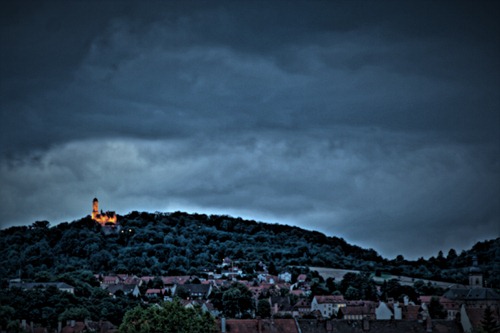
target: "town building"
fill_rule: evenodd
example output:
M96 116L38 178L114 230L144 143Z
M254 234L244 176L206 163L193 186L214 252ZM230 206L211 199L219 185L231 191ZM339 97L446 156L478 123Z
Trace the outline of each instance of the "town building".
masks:
M328 318L332 317L332 314L336 316L339 309L347 305L342 295L322 295L320 296L314 296L311 305L311 312L319 311L324 318Z

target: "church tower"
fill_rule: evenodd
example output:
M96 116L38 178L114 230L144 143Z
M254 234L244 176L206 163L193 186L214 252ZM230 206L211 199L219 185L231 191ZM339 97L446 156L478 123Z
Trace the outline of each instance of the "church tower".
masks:
M483 275L481 270L478 266L478 261L477 256L473 256L473 264L472 266L469 270L469 287L472 288L483 288Z
M93 202L92 219L96 220L97 215L99 215L99 206L98 199L94 197Z

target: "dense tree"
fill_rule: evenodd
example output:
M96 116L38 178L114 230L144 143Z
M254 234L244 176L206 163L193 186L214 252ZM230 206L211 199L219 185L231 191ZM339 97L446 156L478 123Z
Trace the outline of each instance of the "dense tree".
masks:
M119 333L207 333L216 332L215 323L212 317L207 313L203 313L200 308L185 308L178 300L171 302L166 302L159 305L154 305L144 308L138 306L128 311L125 314L123 321L119 328Z
M67 309L62 313L59 316L59 321L64 322L68 320L78 320L82 321L86 319L90 319L91 316L89 311L86 308L82 307L73 307L68 309Z
M441 288L434 285L429 282L427 284L423 281L422 280L418 280L416 281L415 281L413 286L416 293L420 295L431 295L440 296L444 293L444 289Z
M272 274L279 273L285 266L321 265L401 274L424 278L445 279L463 284L468 278L463 269L471 265L467 252L455 258L456 252L451 249L446 259L441 251L436 257L429 260L407 261L401 255L391 261L383 259L372 249L367 250L349 244L340 238L326 236L318 232L306 231L296 227L258 222L223 216L181 213L145 213L133 212L128 215L119 217L122 228L118 234L101 232L102 227L88 217L71 223L61 223L51 228L49 221L37 221L30 227L15 227L0 231L0 242L8 245L0 250L0 276L18 277L20 268L23 279L30 279L45 266L50 268L51 275L74 270L86 269L96 272L115 272L158 275L195 273L208 264L214 264L226 256L253 262L263 261ZM500 266L492 260L500 250L500 239L478 243L474 248L490 287L500 287ZM247 272L251 273L251 265L243 265Z
M364 273L358 274L349 272L344 275L344 277L339 286L339 291L348 299L354 300L357 299L373 300L377 300L377 294L376 287L374 282L368 274Z
M431 317L431 318L436 319L444 319L446 316L446 311L443 306L440 302L438 297L432 297L428 306L428 310Z
M485 333L499 333L500 331L500 325L495 319L493 315L493 312L489 306L485 309L483 316L483 318L481 322L482 328L483 329Z
M225 314L229 317L233 317L240 318L251 315L254 310L254 306L252 296L250 291L243 284L239 283L234 283L229 289L225 290L222 294L222 304Z
M452 262L457 258L457 254L456 250L452 248L452 249L449 250L447 256L447 260L450 262Z
M258 301L257 308L257 315L261 317L262 318L269 318L271 315L271 306L269 300L270 299L261 299Z
M175 291L176 296L182 299L186 299L190 296L190 292L186 288L182 286L178 286L176 289L176 293Z
M345 299L350 300L357 300L361 299L361 294L359 290L360 289L354 288L356 287L349 286L344 294Z
M394 279L385 282L381 287L382 297L385 300L392 298L396 300L403 301L405 295L411 300L415 302L417 301L418 295L414 287L404 285L404 286L400 284L398 280Z
M15 310L13 307L6 305L0 305L0 330L7 328L12 320L14 320L15 316Z

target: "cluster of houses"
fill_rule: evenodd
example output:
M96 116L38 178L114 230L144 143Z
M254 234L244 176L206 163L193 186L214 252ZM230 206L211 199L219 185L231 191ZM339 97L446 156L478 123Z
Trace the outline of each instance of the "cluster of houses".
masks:
M388 302L363 300L347 300L341 295L311 295L311 287L305 274L301 274L293 281L290 272L284 272L276 276L268 274L265 269L257 274L257 280L248 281L234 262L226 258L220 266L220 274L209 273L207 278L192 276L140 276L123 274L103 275L95 275L101 287L114 297L119 294L140 297L147 303L154 303L171 300L175 296L181 296L184 307L199 307L217 318L220 332L265 332L267 327L279 333L281 324L284 332L295 332L290 327L296 327L298 332L307 332L310 325L313 332L333 332L346 323L355 323L351 331L355 331L356 327L365 332L378 325L376 322L390 322L392 326L378 327L376 332L391 332L394 327L405 330L411 328L404 326L420 323L411 330L418 331L419 327L426 332L453 332L457 326L464 332L472 332L473 328L480 326L486 308L490 307L496 320L500 319L500 295L492 289L483 287L482 274L476 263L470 270L470 286L454 286L438 299L446 312L445 323L438 324L431 318L428 307L431 302L431 296L421 296L418 303L411 302L406 296L402 302L390 299ZM271 312L271 319L260 319L253 313L253 319L226 319L210 301L210 295L214 290L229 286L236 281L245 285L251 293L256 305L258 300L265 299L269 301ZM72 287L64 283L23 283L19 281L12 281L10 286L28 289L38 286L47 287L51 285L68 292L75 292ZM313 319L319 322L320 326L311 324Z
M293 281L290 272L284 272L276 276L267 274L266 270L257 273L257 280L247 281L240 269L227 257L219 267L223 268L219 274L210 273L206 279L190 276L169 276L159 277L164 287L146 289L144 295L140 295L141 286L156 278L152 276L141 277L124 275L96 276L101 283L102 288L108 290L113 296L119 289L125 294L141 296L148 301L168 300L183 291L184 298L182 302L187 307L200 306L204 311L208 311L217 319L222 315L210 302L209 297L213 290L228 286L237 281L248 288L256 302L264 296L269 301L272 318L315 318L323 320L338 319L353 321L387 321L432 322L428 307L431 302L431 296L421 296L417 303L411 302L406 296L402 302L390 299L386 302L377 302L365 300L347 300L341 295L311 295L311 287L305 274L301 274ZM453 286L438 300L446 312L446 320L458 323L464 332L471 332L473 327L480 327L484 312L487 306L493 311L495 318L499 320L500 302L500 295L492 289L483 287L482 273L475 261L469 275L469 286L457 285ZM289 294L297 296L298 301L291 303L291 298L280 293L284 288Z

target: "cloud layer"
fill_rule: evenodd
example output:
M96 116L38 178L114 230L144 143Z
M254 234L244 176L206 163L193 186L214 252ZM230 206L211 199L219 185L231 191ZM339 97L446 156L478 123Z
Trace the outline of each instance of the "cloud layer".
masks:
M377 250L384 255L427 256L452 247L466 248L478 240L499 236L500 165L499 26L494 19L499 7L488 3L407 4L298 3L272 7L263 3L242 4L226 3L208 4L156 3L149 9L128 2L100 7L58 3L27 6L23 12L13 4L4 10L11 15L2 28L2 78L0 192L2 225L27 224L44 217L55 223L88 215L88 202L97 195L103 206L123 214L133 210L191 210L236 215L316 229Z

